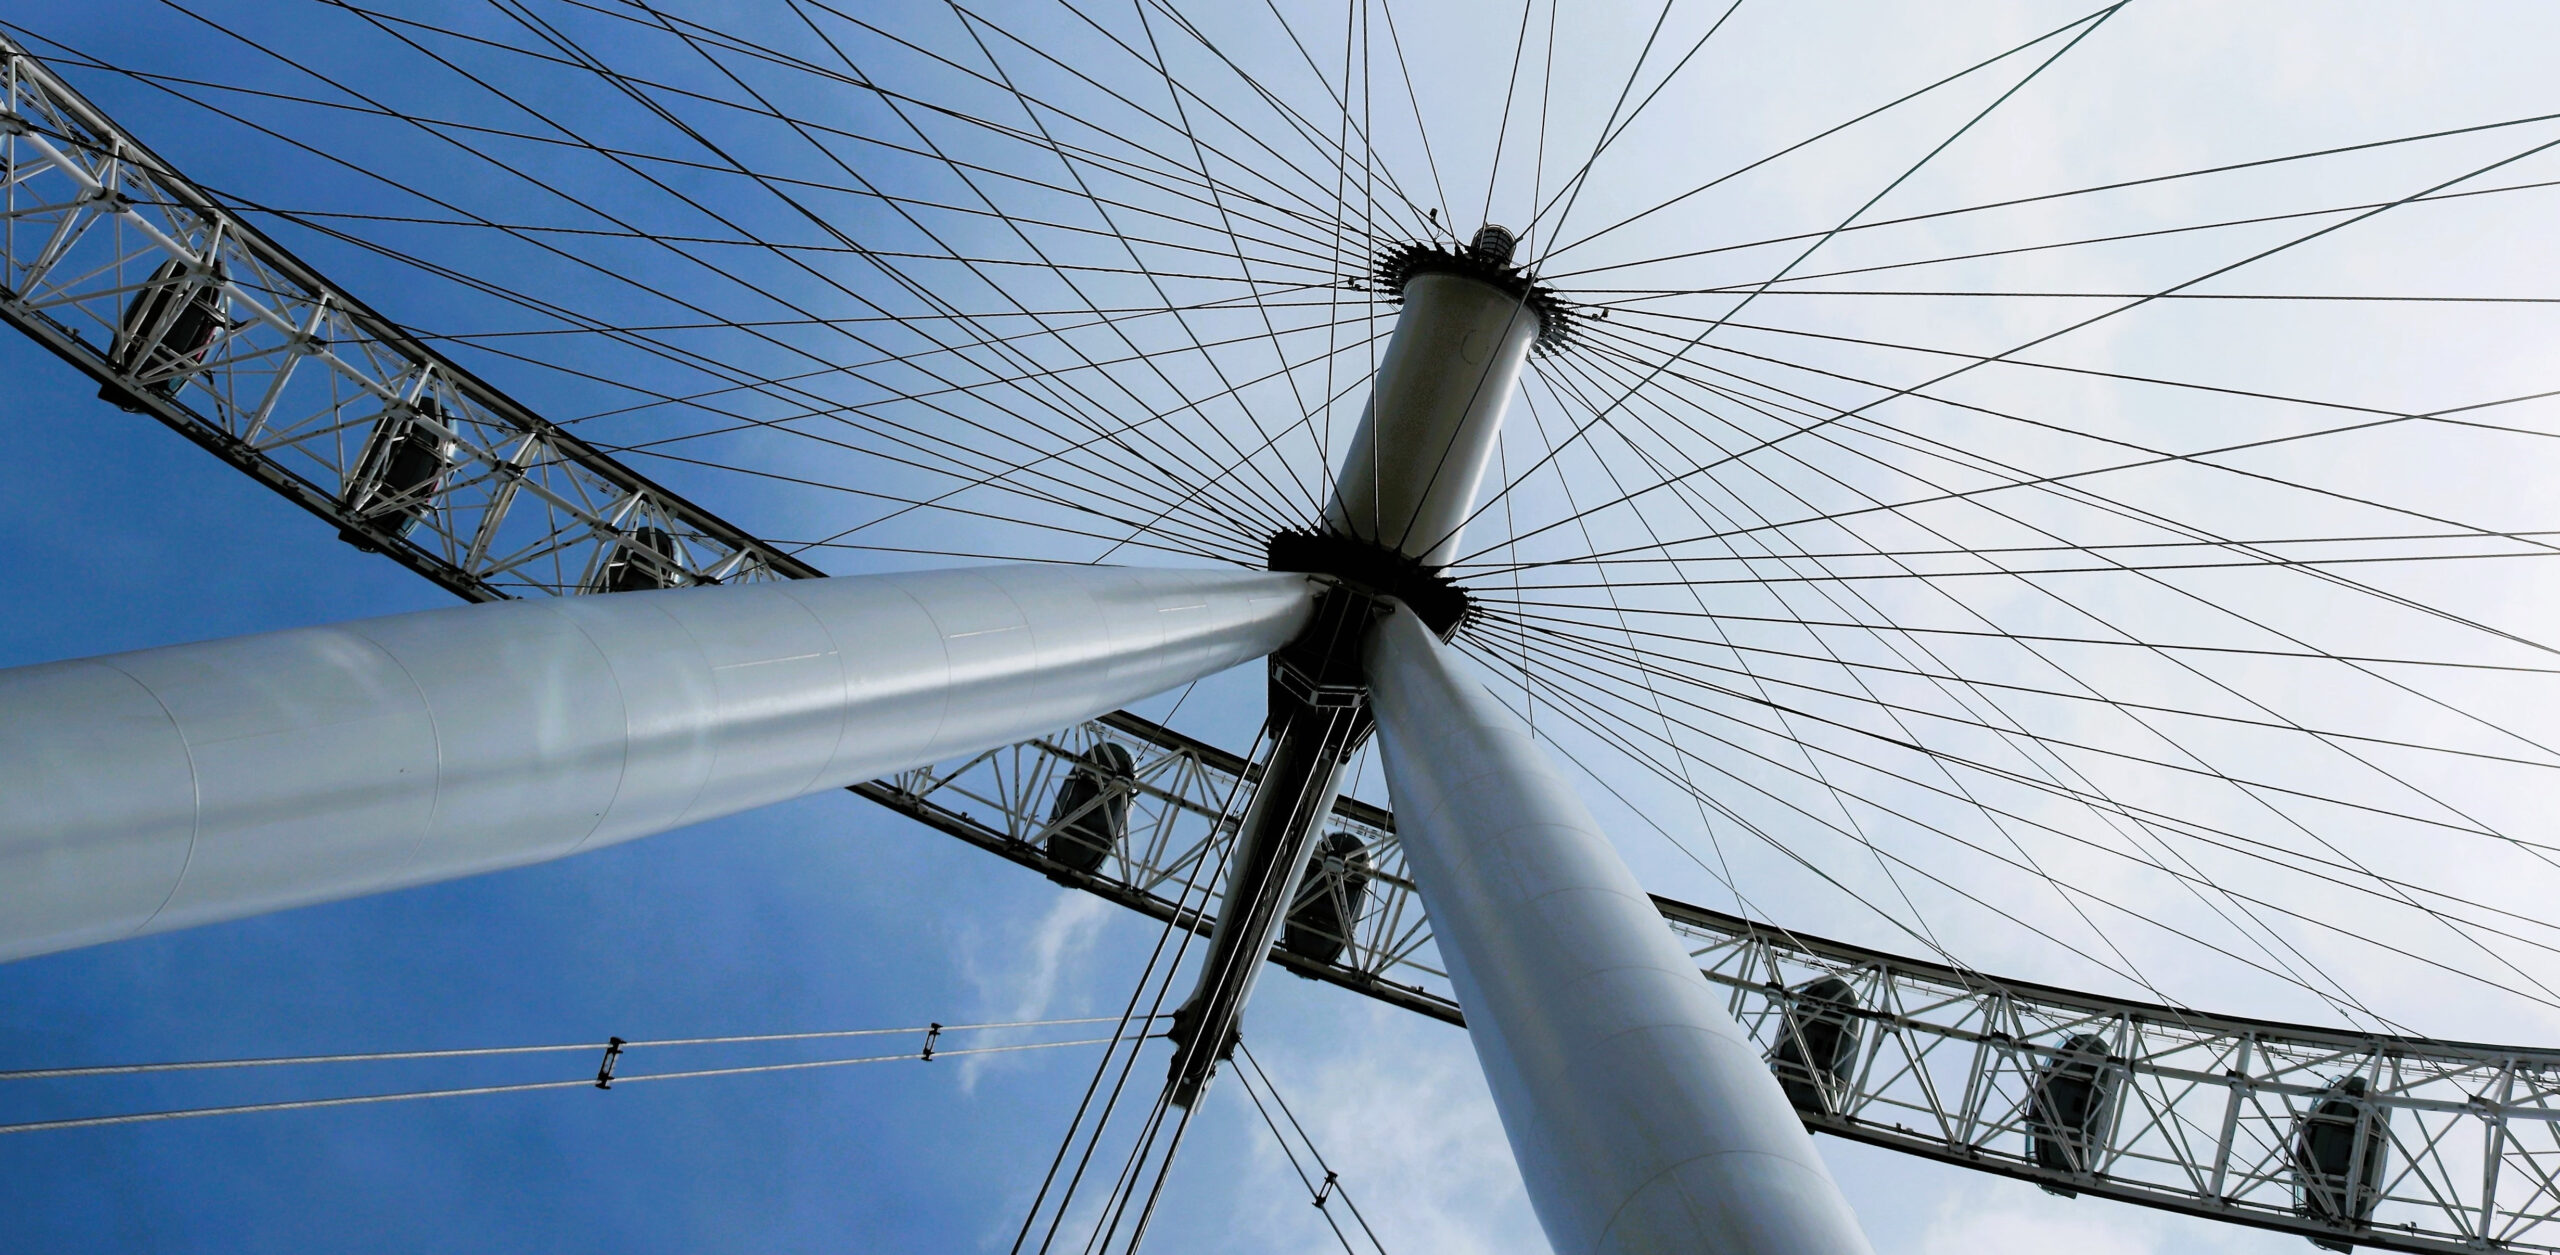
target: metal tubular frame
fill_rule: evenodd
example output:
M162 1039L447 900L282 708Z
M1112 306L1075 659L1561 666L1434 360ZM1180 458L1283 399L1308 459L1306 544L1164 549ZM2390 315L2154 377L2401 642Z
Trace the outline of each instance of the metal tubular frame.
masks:
M168 426L317 515L470 601L582 590L602 579L610 563L639 564L655 586L814 576L821 573L657 485L511 400L335 287L160 160L21 49L0 37L0 316ZM224 323L196 359L117 350L126 305L151 288L154 273L182 274L187 293L209 286ZM386 430L423 429L443 438L448 463L430 491L385 495L378 480L389 458L364 456L369 443ZM653 528L671 541L664 552L637 539ZM140 329L156 339L166 325Z
M2372 1247L2422 1252L2560 1251L2560 1051L2352 1033L2197 1013L1993 978L1814 938L1659 897L1656 903L1766 1050L1777 1047L1791 989L1833 973L1860 992L1858 1063L1814 1127L1861 1141L2067 1190ZM560 431L389 324L214 203L15 45L0 36L0 316L87 374L140 396L153 417L334 525L359 531L405 565L470 601L579 591L617 555L655 567L670 582L805 577L816 573ZM1124 712L1057 734L852 790L946 833L1145 914L1207 932L1217 910L1180 912L1172 890L1226 835L1208 831L1243 760ZM1377 867L1342 958L1328 965L1275 949L1277 965L1453 1024L1461 1023L1384 810L1345 796L1330 823L1365 840ZM2368 1227L2321 1222L2296 1211L2288 1162L2295 1119L2333 1077L2368 1077L2367 1107L2388 1114L2381 1197ZM2027 1157L2024 1132L2032 1070L2063 1038L2086 1030L2106 1036L2124 1085L2110 1137L2092 1173L2053 1173ZM121 374L109 357L127 299L170 259L208 273L218 260L230 321L198 363L162 380ZM1105 737L1139 751L1130 838L1088 877L1042 851L1051 800L1077 754ZM389 536L363 513L362 450L378 423L433 396L456 456L409 537ZM657 526L679 541L672 565L621 544L639 526Z
M1218 865L1241 817L1218 818L1239 774L1250 784L1260 781L1261 765L1132 715L1118 711L1061 733L979 755L962 762L857 785L851 791L957 838L1160 921L1176 920L1206 936L1224 908L1222 883L1210 885L1208 903L1180 904L1181 886ZM1345 795L1336 800L1322 828L1358 837L1372 863L1364 904L1352 919L1340 957L1322 964L1274 946L1269 961L1305 978L1322 980L1452 1024L1463 1024L1384 809ZM1080 872L1048 855L1044 843L1077 816L1052 816L1052 804L1082 754L1106 740L1132 750L1127 832L1092 873ZM1302 888L1294 908L1325 887Z
M1856 1063L1830 1095L1831 1112L1806 1116L1813 1127L1872 1144L2083 1193L2362 1246L2423 1252L2560 1250L2560 1051L2366 1034L2189 1011L1998 979L1790 932L1657 898L1739 1020L1774 1048L1799 989L1825 975L1843 978L1858 994ZM2369 1224L2353 1224L2304 1215L2294 1160L2303 1117L2339 1079L2367 1081L2356 1108L2379 1123L2383 1162ZM2117 1098L2090 1172L2054 1172L2028 1156L2028 1117L2037 1075L2067 1039L2086 1033L2105 1039Z
M1831 1112L1805 1115L1816 1130L2053 1188L2375 1248L2424 1252L2560 1251L2560 1051L2366 1034L2191 1011L2007 980L1814 937L1658 896L1655 904L1765 1052L1776 1052L1798 989L1826 974L1845 978L1859 998L1857 1063L1830 1094ZM1237 772L1253 770L1238 757L1127 715L1117 715L952 766L858 786L855 791L946 833L1159 920L1176 918L1175 892L1196 862L1218 857L1208 830ZM1275 949L1272 963L1455 1025L1462 1023L1386 811L1348 796L1336 804L1331 826L1361 836L1378 868L1341 960L1327 966ZM2380 1199L2368 1226L2326 1222L2298 1212L2290 1158L2300 1116L2335 1077L2367 1076L2366 1108L2385 1118ZM2036 1072L2066 1040L2083 1032L2106 1038L2120 1098L2092 1172L2055 1172L2030 1158L2026 1131ZM1046 856L1052 798L1080 753L1104 738L1129 746L1139 766L1128 838L1088 877ZM1205 934L1216 905L1183 921Z

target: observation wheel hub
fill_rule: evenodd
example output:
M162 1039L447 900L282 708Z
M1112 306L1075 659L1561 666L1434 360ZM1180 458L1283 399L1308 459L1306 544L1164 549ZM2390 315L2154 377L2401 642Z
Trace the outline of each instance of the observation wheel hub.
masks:
M1534 351L1545 355L1559 351L1571 342L1573 314L1567 302L1552 288L1541 282L1534 272L1513 261L1518 239L1505 227L1489 223L1479 229L1470 245L1412 242L1382 251L1372 271L1372 282L1394 302L1401 304L1411 281L1425 274L1446 274L1477 280L1522 301L1535 315L1538 325Z
M1265 544L1268 570L1323 576L1342 589L1371 598L1392 598L1410 607L1442 640L1450 639L1474 612L1471 595L1441 570L1387 546L1330 530L1288 530L1271 535Z

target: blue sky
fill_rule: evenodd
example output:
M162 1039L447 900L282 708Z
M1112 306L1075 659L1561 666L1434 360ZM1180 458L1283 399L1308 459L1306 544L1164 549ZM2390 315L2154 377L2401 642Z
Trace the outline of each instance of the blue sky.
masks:
M1116 1008L1154 929L845 795L823 796L536 868L0 965L0 1067L798 1031L1091 1014ZM215 1119L0 1138L0 1251L1003 1249L1089 1069L1090 1055L1062 1053ZM28 342L0 338L0 417L16 455L0 463L0 667L449 604L449 599L145 420L97 403L90 384ZM1926 207L2521 114L2549 94L2524 10L2481 5L2439 31L2386 7L2159 4L2132 7L2079 62L1898 195ZM1259 989L1247 1035L1394 1250L1542 1250L1462 1033L1276 974ZM1683 159L1617 164L1579 212L1600 223L1719 161L2075 15L2071 5L1981 4L1959 22L1810 5L1795 29L1736 27L1736 55L1671 95L1641 147ZM2423 408L2548 385L2552 340L2524 315L2396 325L2348 314L2285 323L2251 311L2131 319L2066 345L2068 362ZM2300 1250L2294 1240L2080 1201L1825 1139L1825 1152L1882 1252ZM2534 207L2499 200L2251 272L2254 283L2546 294L2553 265ZM2039 207L1978 230L1937 226L1840 260L1843 266L2003 240L2397 194L2524 139L2500 135L2352 166L2142 193L2122 216ZM1318 1251L1332 1244L1233 1084L1219 1087L1180 1166L1157 1250ZM603 242L638 284L557 265L513 243L386 222L375 237L637 322L698 299L743 317L758 300L857 314L854 304L772 258L738 261L752 294ZM207 183L286 207L413 212L402 194L258 141L130 84L85 74L81 86ZM0 1120L552 1076L593 1066L592 1061L435 1065L0 1086ZM1993 94L1993 84L1853 139L1845 156L1783 172L1648 238L1772 231L1832 220ZM2543 462L2454 456L2417 442L2362 444L2303 465L2539 527ZM292 76L139 2L8 15L109 59L284 87ZM495 125L511 115L433 81L382 41L249 3L200 6L385 96ZM517 181L347 118L275 107L264 116L439 194L524 220L559 209ZM522 327L523 313L428 282L384 259L301 235L294 246L393 316L440 330ZM1974 399L2050 404L2082 428L2202 441L2250 414L2033 380ZM2080 271L1983 262L1948 283L2156 286L2276 238L2112 251ZM1604 815L1651 884L1726 905L1678 837L1703 810L1645 787ZM824 535L854 514L838 497L650 464L690 494L781 539ZM2008 344L2052 323L2049 309L1949 305L1842 313L1832 331ZM2373 982L2455 1036L2545 1038L2560 1018L2385 971ZM1486 104L1470 68L1511 38L1493 23L1408 28L1426 101ZM475 364L550 415L589 414L631 399L532 363L482 357ZM508 85L614 143L663 138L562 77L529 74ZM870 461L746 437L722 457L883 488L908 483ZM2515 577L2411 588L2525 624L2560 604L2560 585ZM2242 528L2294 526L2301 506L2174 483L2153 500ZM1992 971L2074 980L2041 932L1983 930L1966 951ZM2141 942L2201 1004L2262 1007L2263 983ZM1257 714L1258 678L1240 673L1202 690L1185 723L1232 742ZM1820 895L1777 886L1759 900L1827 930L1909 948L1901 935ZM1558 132L1595 125L1619 69L1602 59L1562 64ZM699 386L686 372L551 340L543 352L677 392ZM817 337L717 346L774 375L848 347ZM1493 139L1482 108L1436 133L1454 185ZM1600 47L1640 39L1650 6L1575 14ZM600 438L631 442L703 423L684 411L599 421ZM951 538L1091 559L1056 536L981 525ZM2304 708L2380 722L2382 707L2273 677ZM2158 907L2166 893L2091 864L2070 869L2103 891ZM668 232L700 226L661 197L613 206ZM876 206L851 205L839 223L874 240L909 230ZM876 176L947 199L959 190L885 156ZM629 1066L721 1065L795 1056L718 1050ZM563 157L545 175L598 195L620 185ZM853 571L931 559L835 550L829 569ZM2499 786L2488 804L2538 814L2544 792ZM902 543L944 535L927 515L879 534ZM806 227L759 201L754 225L783 237ZM1743 874L1771 886L1787 869L1746 848ZM1417 187L1422 154L1381 134ZM1873 359L1826 347L1824 363L1871 370ZM788 143L767 134L746 152L780 161ZM1524 492L1526 518L1562 503ZM2127 670L2126 692L2169 681ZM1839 874L1879 890L1858 860ZM966 243L1005 247L985 223ZM774 11L737 5L743 28Z
M0 965L0 1061L11 1067L860 1028L1007 1016L1029 1004L1050 1017L1109 1012L1154 933L1134 919L848 796L827 795L542 866ZM230 1117L0 1138L0 1251L210 1252L282 1250L654 1252L1004 1249L1091 1064L1089 1054L1011 1057L971 1074L947 1062ZM92 388L31 343L0 339L0 416L26 455L0 467L1 578L20 591L0 620L0 666L448 604L442 592L337 542L330 530L153 424L95 402ZM1394 1250L1542 1251L1462 1033L1275 973L1258 990L1248 1037ZM2062 1233L2100 1252L2234 1237L2230 1250L2293 1250L2293 1243L2094 1202L2071 1206L2024 1188L1825 1139L1820 1143L1883 1252L1951 1250L1951 1224L2038 1241ZM1232 1084L1219 1085L1181 1165L1155 1250L1323 1251L1332 1243ZM573 1075L593 1062L583 1055L531 1066L391 1065L158 1082L111 1077L0 1091L7 1120ZM702 1054L703 1066L792 1057Z

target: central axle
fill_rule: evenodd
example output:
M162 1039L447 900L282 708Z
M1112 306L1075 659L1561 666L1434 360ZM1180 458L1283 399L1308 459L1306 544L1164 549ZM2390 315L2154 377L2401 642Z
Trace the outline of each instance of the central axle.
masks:
M1486 225L1468 248L1410 245L1385 256L1377 280L1403 306L1358 428L1346 451L1320 530L1274 535L1268 549L1270 569L1318 575L1330 585L1306 631L1272 657L1267 731L1272 743L1231 850L1224 896L1197 985L1175 1016L1170 1034L1177 1047L1167 1082L1172 1102L1190 1107L1236 1043L1241 1014L1279 927L1302 896L1311 851L1339 792L1341 772L1374 730L1360 654L1374 623L1400 602L1446 640L1470 612L1467 595L1439 571L1456 553L1526 359L1533 348L1561 340L1565 325L1560 303L1512 263L1515 239L1504 227Z

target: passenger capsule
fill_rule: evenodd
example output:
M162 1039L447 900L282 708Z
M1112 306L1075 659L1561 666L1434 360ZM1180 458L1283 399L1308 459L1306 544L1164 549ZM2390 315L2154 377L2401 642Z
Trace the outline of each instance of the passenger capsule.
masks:
M1336 831L1321 839L1312 854L1291 912L1287 916L1282 941L1283 950L1325 965L1339 960L1362 909L1374 868L1363 840L1349 832Z
M615 593L670 588L681 583L680 551L674 537L664 530L653 526L644 526L625 533L588 587L590 593Z
M2367 1082L2362 1076L2349 1076L2331 1082L2297 1121L2292 1154L2296 1212L2315 1220L2361 1226L2369 1221L2380 1198L2388 1144L2389 1110L2366 1102ZM2314 1245L2338 1251L2352 1250L2352 1244L2329 1239L2312 1238Z
M406 536L431 506L455 460L456 444L450 437L417 419L441 420L441 409L431 396L419 399L412 416L385 415L367 439L343 497L348 509L373 527L397 537ZM343 527L340 538L366 552L379 552L380 546L364 532Z
M2123 1071L2113 1064L2105 1038L2092 1033L2069 1037L2037 1074L2027 1116L2029 1157L2039 1166L2054 1172L2093 1173L2105 1149ZM2048 1185L2047 1191L2070 1197L2071 1191Z
M1102 740L1079 756L1056 797L1048 822L1050 830L1043 847L1050 857L1078 872L1092 874L1126 837L1136 761L1125 745Z
M1790 1102L1801 1112L1811 1115L1833 1115L1857 1060L1861 1036L1857 1013L1861 1007L1851 986L1838 976L1825 976L1797 988L1783 1018L1779 1040L1768 1060Z
M120 375L149 378L143 389L166 399L175 395L181 379L168 376L200 361L225 322L221 308L221 270L217 267L210 282L193 282L184 264L172 258L161 263L125 307L109 355L110 366ZM102 385L98 396L131 413L145 410L142 400L117 383Z

